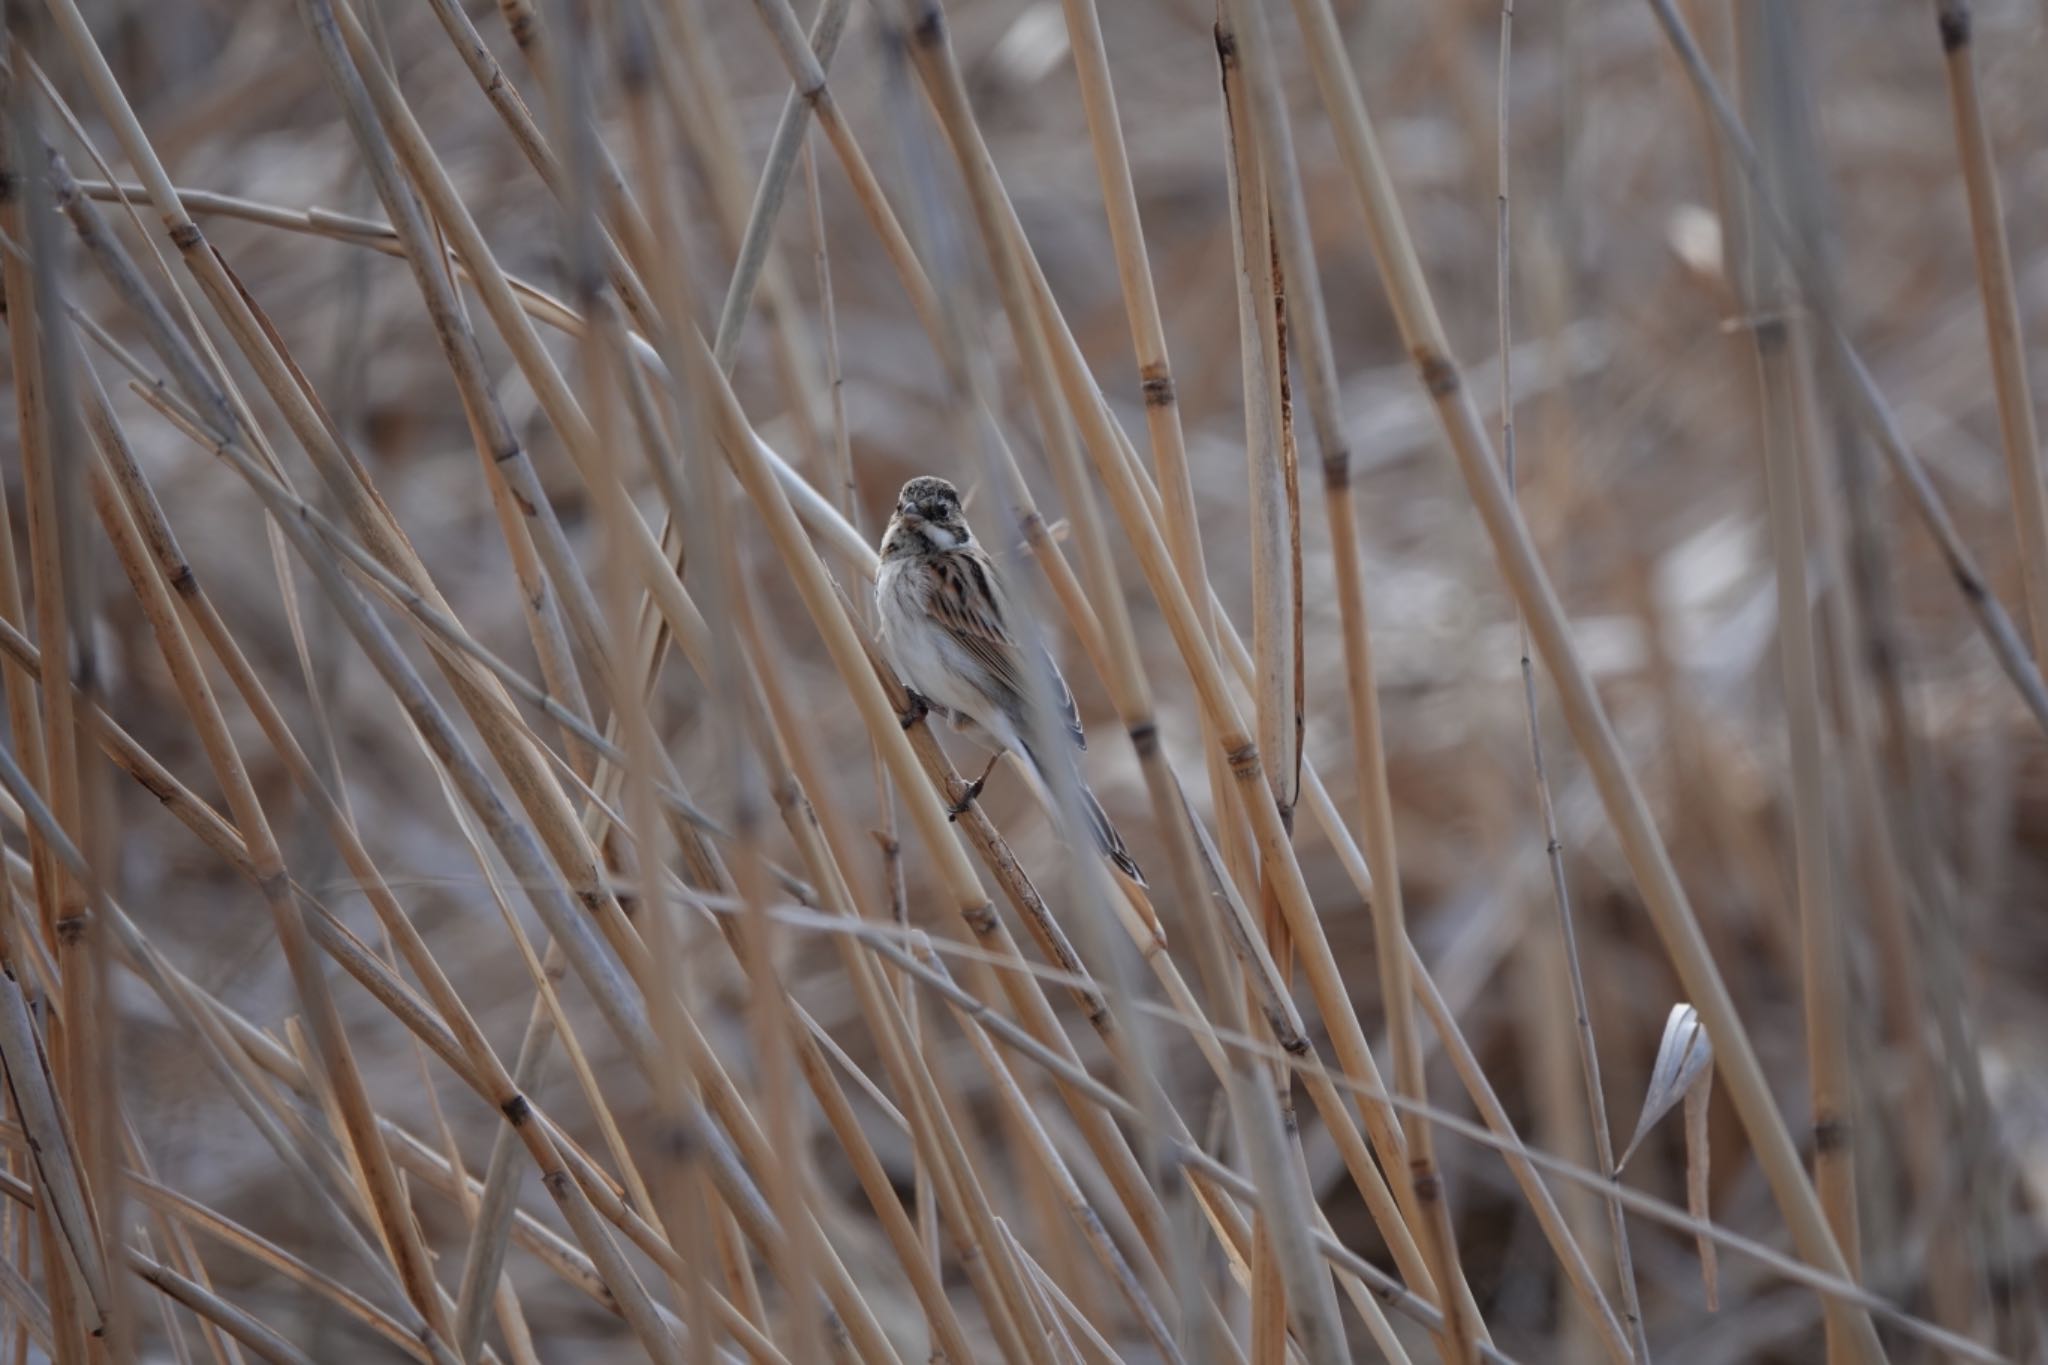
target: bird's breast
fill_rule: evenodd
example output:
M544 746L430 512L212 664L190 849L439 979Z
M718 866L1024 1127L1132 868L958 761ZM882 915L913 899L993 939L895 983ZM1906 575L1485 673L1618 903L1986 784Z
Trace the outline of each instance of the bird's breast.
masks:
M982 667L932 614L927 601L936 584L928 566L911 557L884 562L876 578L879 642L885 657L903 681L933 703L957 715L981 722L992 707L985 687L976 684Z

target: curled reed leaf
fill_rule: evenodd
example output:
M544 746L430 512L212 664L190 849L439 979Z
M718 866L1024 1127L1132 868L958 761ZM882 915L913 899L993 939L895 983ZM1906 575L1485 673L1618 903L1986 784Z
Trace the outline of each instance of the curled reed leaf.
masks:
M1710 1040L1695 1008L1683 1002L1674 1005L1669 1013L1640 1116L1633 1135L1616 1164L1615 1175L1619 1175L1651 1128L1675 1107L1701 1077L1710 1074L1713 1052Z
M1709 1220L1710 1153L1707 1120L1713 1080L1713 1052L1711 1040L1694 1007L1681 1001L1670 1009L1637 1126L1613 1173L1616 1179L1650 1130L1682 1101L1684 1108L1687 1209L1694 1219ZM1702 1235L1696 1239L1708 1309L1718 1309L1718 1264L1712 1238Z

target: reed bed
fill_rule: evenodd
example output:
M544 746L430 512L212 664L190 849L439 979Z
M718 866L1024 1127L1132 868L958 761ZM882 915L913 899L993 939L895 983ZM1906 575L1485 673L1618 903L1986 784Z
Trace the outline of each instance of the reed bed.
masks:
M10 0L0 64L0 250L12 419L0 440L0 1067L0 1349L10 1361L827 1362L1832 1362L2048 1360L2048 939L2035 908L2048 884L2048 508L2030 376L2047 301L2039 12L1951 0L1871 16L1765 0L1367 5L1345 0L426 1ZM1043 801L919 705L874 648L874 542L903 480L947 476L1025 611L1015 630L1061 658L1093 740L1084 762L1146 879L1095 858L1074 790Z

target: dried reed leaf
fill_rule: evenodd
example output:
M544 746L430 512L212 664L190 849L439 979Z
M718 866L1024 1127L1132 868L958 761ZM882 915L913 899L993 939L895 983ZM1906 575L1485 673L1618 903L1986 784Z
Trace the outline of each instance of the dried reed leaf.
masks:
M1711 1041L1694 1006L1683 1002L1674 1005L1669 1013L1640 1116L1631 1139L1617 1161L1615 1175L1620 1173L1650 1130L1686 1097L1693 1084L1710 1071L1713 1055Z
M1712 1086L1712 1069L1708 1067L1701 1070L1696 1082L1685 1090L1684 1119L1687 1177L1687 1207L1692 1216L1704 1222L1709 1218L1710 1153L1709 1146L1708 1112ZM1703 1233L1696 1237L1707 1306L1711 1311L1719 1308L1717 1254L1713 1240Z
M13 1105L29 1135L37 1188L48 1200L60 1241L78 1271L86 1297L87 1325L95 1331L104 1316L110 1290L90 1200L79 1170L79 1155L70 1121L52 1082L42 1042L33 1024L20 983L10 974L0 974L0 1055Z

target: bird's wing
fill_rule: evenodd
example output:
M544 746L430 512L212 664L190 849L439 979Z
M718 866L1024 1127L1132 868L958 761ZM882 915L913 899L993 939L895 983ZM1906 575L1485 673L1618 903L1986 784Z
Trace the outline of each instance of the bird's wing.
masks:
M1024 652L1004 622L1005 600L985 559L978 554L956 552L932 557L933 582L923 601L931 618L986 668L990 684L1005 694L991 699L1021 716L1029 691L1020 667ZM1050 655L1041 651L1044 677L1052 704L1076 746L1085 749L1086 741L1073 696Z

